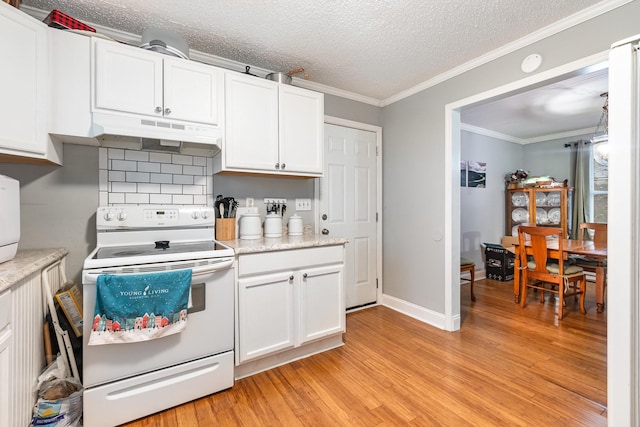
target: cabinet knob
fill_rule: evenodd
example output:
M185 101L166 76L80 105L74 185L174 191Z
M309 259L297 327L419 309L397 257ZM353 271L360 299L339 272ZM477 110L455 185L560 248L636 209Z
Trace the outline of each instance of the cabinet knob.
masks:
M165 115L169 115L171 113L171 109L169 108L165 108L164 113Z
M156 114L157 113L161 113L162 112L162 108L159 106L158 105L155 109Z
M286 166L286 164L284 163L281 164L281 169L284 170Z
M280 164L278 163L275 164L275 169L279 169L280 168Z
M329 234L329 230L325 228L323 228L321 232L323 235L327 235Z
M303 273L303 278L307 279L306 278L308 277L307 273Z
M289 278L290 281L293 281L294 280L294 276L292 274Z

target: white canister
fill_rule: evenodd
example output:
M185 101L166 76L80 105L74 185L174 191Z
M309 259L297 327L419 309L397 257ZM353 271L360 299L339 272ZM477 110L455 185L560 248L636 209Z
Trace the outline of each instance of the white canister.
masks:
M291 236L298 236L303 234L303 221L302 217L296 214L297 215L293 215L289 218L288 227L288 234Z
M278 214L274 212L269 212L266 217L264 224L264 236L270 238L276 238L282 236L282 217Z
M240 218L238 222L239 226L239 237L244 240L257 239L261 238L262 234L261 223L261 219L259 213L244 213Z

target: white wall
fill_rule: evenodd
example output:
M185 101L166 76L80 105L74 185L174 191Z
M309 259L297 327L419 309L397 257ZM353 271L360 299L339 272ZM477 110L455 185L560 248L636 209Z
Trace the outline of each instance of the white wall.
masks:
M518 144L462 130L461 137L461 160L479 160L487 163L487 173L486 188L460 187L460 238L461 255L475 260L477 269L484 269L484 257L482 243L499 243L505 232L505 184L504 177L507 173L523 167L523 146Z

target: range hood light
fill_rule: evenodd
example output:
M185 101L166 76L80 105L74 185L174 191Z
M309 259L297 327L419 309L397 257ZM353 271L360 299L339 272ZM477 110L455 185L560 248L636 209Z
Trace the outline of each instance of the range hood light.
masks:
M165 140L161 139L160 138L159 142L161 146L174 147L180 147L181 143L180 141Z

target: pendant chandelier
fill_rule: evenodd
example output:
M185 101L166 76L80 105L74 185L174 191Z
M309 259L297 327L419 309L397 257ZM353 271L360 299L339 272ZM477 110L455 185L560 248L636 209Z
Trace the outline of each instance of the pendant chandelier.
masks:
M605 92L599 95L605 98L605 102L602 108L602 113L599 121L594 131L594 134L591 140L592 144L608 141L608 92Z

